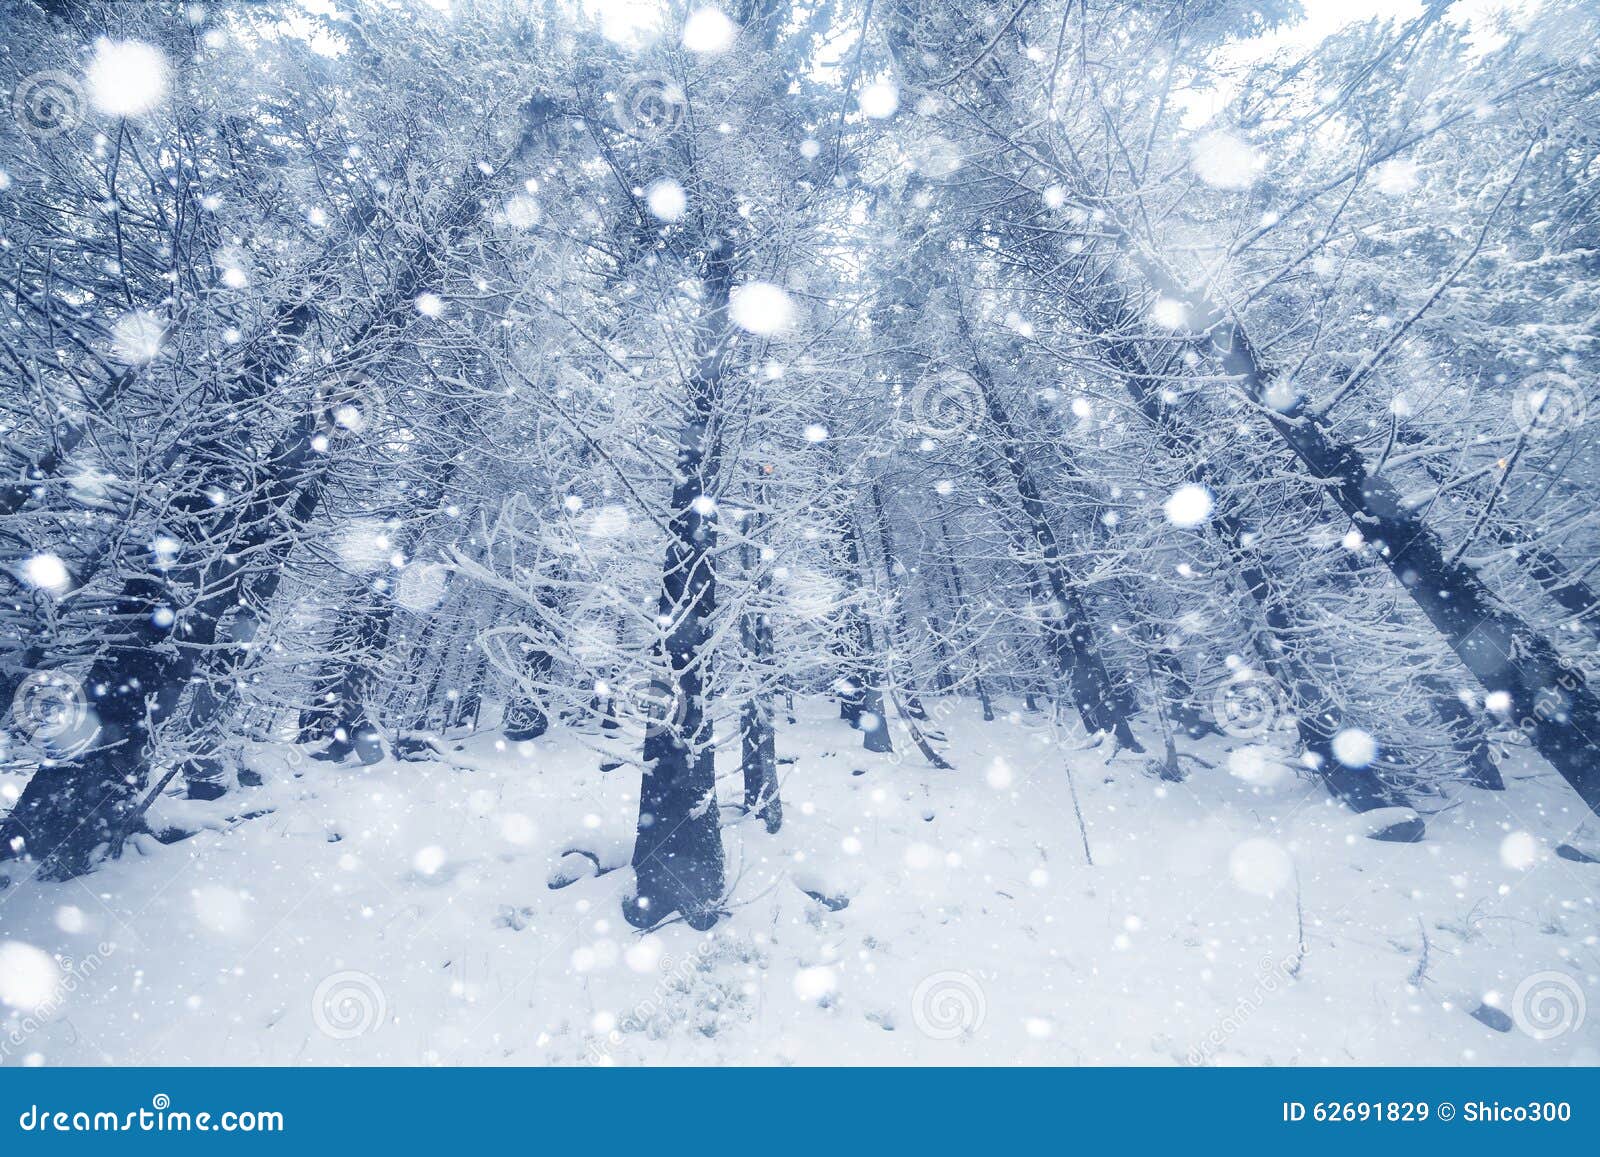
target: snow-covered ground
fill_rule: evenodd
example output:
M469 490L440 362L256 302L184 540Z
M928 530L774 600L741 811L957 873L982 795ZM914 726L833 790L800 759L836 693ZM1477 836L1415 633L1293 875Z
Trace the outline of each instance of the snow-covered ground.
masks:
M484 732L437 761L334 768L282 747L256 753L266 783L214 806L162 800L156 821L208 829L167 846L146 838L120 861L74 883L17 885L0 896L6 1012L3 1059L10 1064L820 1064L1600 1064L1600 1007L1575 1024L1582 1000L1600 995L1600 867L1555 856L1562 842L1596 851L1600 835L1574 795L1540 763L1516 771L1506 794L1463 788L1418 844L1376 843L1320 789L1213 740L1194 749L1209 762L1181 785L1157 782L1137 756L1063 751L1039 716L1018 712L984 724L972 704L941 705L953 772L869 754L821 698L801 701L799 722L778 731L786 822L777 836L726 810L731 916L705 935L678 923L641 938L620 919L639 773L633 763L601 775L599 738L566 729L521 746ZM736 744L723 743L724 800L737 798ZM1092 862L1074 812L1075 782Z

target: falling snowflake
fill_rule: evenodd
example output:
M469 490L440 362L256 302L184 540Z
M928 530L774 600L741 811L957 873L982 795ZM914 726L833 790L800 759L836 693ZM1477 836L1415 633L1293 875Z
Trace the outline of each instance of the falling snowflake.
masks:
M420 613L436 608L444 600L449 576L449 568L440 563L422 563L405 567L397 581L395 593L396 601L408 610Z
M1265 156L1241 137L1229 131L1220 130L1208 133L1195 142L1191 154L1191 165L1199 179L1207 185L1222 190L1245 190L1255 184L1265 166Z
M1294 862L1288 851L1276 841L1262 836L1243 841L1234 847L1229 857L1229 874L1235 884L1244 891L1263 896L1272 896L1284 891L1291 885L1294 875Z
M891 83L880 82L868 86L861 92L859 102L862 113L871 119L886 119L893 116L899 107L900 99L898 88Z
M444 866L447 860L447 854L442 847L435 845L428 845L417 851L413 858L412 866L421 875L430 877L436 875Z
M1153 324L1165 329L1181 329L1187 327L1189 315L1188 307L1182 302L1171 298L1159 297L1151 308L1149 316Z
M1500 842L1499 857L1504 866L1513 870L1524 871L1534 866L1541 857L1541 846L1537 838L1525 831L1516 831L1509 834Z
M536 227L542 219L542 209L537 199L525 193L519 193L506 202L503 212L505 222L515 228L524 230Z
M630 525L630 515L626 508L617 504L608 504L598 509L594 514L590 523L588 532L593 538L615 538L626 533Z
M159 318L147 311L140 310L127 313L114 324L112 334L112 347L114 356L125 365L133 366L148 364L161 355L165 336L165 327Z
M1332 748L1335 758L1346 767L1356 769L1367 767L1376 759L1378 752L1378 745L1372 736L1364 730L1353 728L1347 728L1339 731L1332 740Z
M650 213L658 219L665 222L675 222L683 218L686 208L686 195L682 186L674 179L664 178L654 182L647 188L645 196L646 205Z
M52 594L61 594L71 586L72 580L68 568L60 557L52 553L45 552L31 556L22 563L20 577L28 586Z
M1193 528L1201 525L1209 519L1214 509L1214 500L1212 494L1205 486L1197 484L1185 484L1172 493L1163 504L1163 512L1168 522L1179 528Z
M100 40L87 71L86 78L90 99L97 110L110 116L129 117L147 113L162 102L168 90L168 66L164 54L156 47L140 41L120 41Z
M763 336L774 336L792 329L795 322L795 307L789 295L777 285L756 281L737 287L730 294L730 315L735 325L751 333Z
M58 965L52 957L37 947L21 941L8 940L0 944L0 1002L29 1014L50 1002L55 995L61 978Z
M683 46L692 52L702 55L712 55L724 52L731 47L736 35L735 25L723 12L715 8L702 8L691 14L685 23L682 40Z
M1373 178L1378 191L1386 196L1393 197L1403 196L1415 190L1419 183L1419 172L1417 162L1408 158L1396 158L1376 166L1373 170Z
M382 523L369 519L356 519L349 524L335 541L335 549L342 561L353 570L358 572L375 570L387 562L392 550L389 534Z
M837 986L837 970L826 966L817 966L800 969L794 976L793 985L796 996L803 1001L816 1002L834 992Z

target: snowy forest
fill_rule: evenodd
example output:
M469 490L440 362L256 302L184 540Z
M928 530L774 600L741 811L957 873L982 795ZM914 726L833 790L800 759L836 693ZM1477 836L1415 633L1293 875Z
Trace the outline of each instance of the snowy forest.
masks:
M0 0L0 679L0 1064L1600 1064L1600 716L1600 219L1600 4L1551 0Z

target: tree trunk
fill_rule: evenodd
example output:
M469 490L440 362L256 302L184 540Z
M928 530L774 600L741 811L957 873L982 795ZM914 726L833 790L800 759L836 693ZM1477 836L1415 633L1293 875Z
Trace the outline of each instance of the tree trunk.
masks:
M142 810L135 797L148 778L150 745L157 727L172 717L203 653L217 643L218 623L238 603L260 605L278 586L289 545L284 532L303 524L320 498L327 462L313 450L317 415L301 417L264 460L251 466L237 489L252 496L239 513L213 507L209 487L196 484L172 502L174 527L190 554L212 556L156 575L140 574L123 583L109 614L112 641L92 667L85 685L100 729L94 746L71 761L40 768L0 827L0 861L30 855L42 879L68 879L88 871L102 845L114 856ZM539 97L529 101L523 132L502 165L486 172L473 165L464 176L456 201L436 224L440 242L484 215L490 183L526 153L554 109ZM373 314L351 334L350 350L389 330L395 318L410 316L416 296L437 269L439 246L431 242L414 250ZM241 405L265 396L278 380L271 357L231 383ZM186 456L198 465L236 462L237 447L214 436L186 447ZM291 310L271 347L280 353L309 327L314 311L303 303Z
M530 644L525 644L519 665L522 680L530 689L527 693L515 695L507 705L503 723L503 731L506 738L514 742L530 741L545 734L549 726L548 714L536 688L548 680L552 666L552 656L546 651Z
M1142 753L1144 749L1134 737L1126 719L1116 709L1114 690L1090 629L1083 604L1060 559L1056 537L1046 515L1044 504L1010 421L1000 403L986 364L976 356L970 368L988 419L997 434L993 447L1009 470L1034 542L1042 553L1044 577L1048 587L1049 605L1042 608L1045 642L1059 674L1069 682L1082 723L1090 733L1110 735L1119 746Z
M721 454L714 430L729 337L728 306L732 284L731 253L725 242L717 242L708 261L706 331L688 387L688 412L678 434L671 521L658 608L662 620L670 625L654 652L667 671L671 718L648 725L643 752L644 769L633 861L637 890L623 905L625 918L636 927L651 927L678 910L695 929L709 928L719 916L725 886L711 719L707 707L704 672L711 617L716 605L716 513L702 504L713 492Z
M1586 672L1560 653L1544 635L1496 599L1473 569L1452 558L1441 541L1386 479L1369 473L1358 451L1338 440L1317 416L1307 413L1280 413L1265 406L1271 378L1239 324L1212 309L1216 319L1209 330L1212 347L1249 396L1262 407L1273 429L1314 477L1329 483L1328 492L1379 552L1383 560L1458 657L1492 696L1504 697L1503 712L1595 812L1600 813L1600 704Z
M140 812L135 799L146 778L148 753L155 729L171 717L197 668L200 656L216 642L221 618L242 601L257 601L276 589L281 573L281 557L263 562L254 555L276 542L278 555L288 552L283 533L307 517L320 495L322 472L312 456L312 422L305 419L275 455L249 503L230 523L211 532L230 544L213 562L173 567L162 576L140 575L126 582L111 608L112 639L83 682L99 731L93 745L74 760L39 768L0 828L0 859L32 856L40 879L69 879L90 870L99 847L115 854ZM212 503L198 488L174 504L179 513L203 526ZM200 591L207 593L179 611L175 592Z
M869 489L876 532L886 578L886 603L890 607L885 625L889 652L884 657L885 671L891 685L895 685L893 666L896 638L903 642L910 639L910 631L901 594L897 589L896 567L897 562L889 529L879 480L874 478ZM907 719L926 721L927 714L916 691L913 665L908 660L904 665L907 676L902 697L897 698L897 704L903 705Z
M740 723L743 790L745 810L764 820L767 832L776 833L782 826L782 810L777 774L772 692L766 685L766 672L773 655L772 626L764 604L770 583L766 570L759 568L759 554L753 540L761 527L761 514L752 512L746 530L747 539L740 551L746 577L754 576L754 590L750 593L756 607L742 615L740 623L741 644L751 660L754 688L741 706ZM765 504L765 487L758 492L758 503Z
M847 610L847 632L851 639L854 673L851 681L854 716L851 724L863 733L863 749L880 754L892 753L893 749L883 695L885 679L870 617L854 600ZM846 513L842 530L847 580L853 594L859 595L865 585L863 579L863 560L853 519Z
M949 547L949 531L945 516L941 510L939 521L941 559L953 599L952 624L956 623L966 604L966 595L959 565ZM983 721L992 722L995 717L992 703L983 674L982 664L979 660L973 674L974 690L980 702Z

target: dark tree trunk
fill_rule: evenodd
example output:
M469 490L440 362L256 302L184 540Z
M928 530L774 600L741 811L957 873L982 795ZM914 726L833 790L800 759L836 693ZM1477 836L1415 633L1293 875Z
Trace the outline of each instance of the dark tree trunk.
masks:
M1081 599L1065 570L1041 496L1008 416L1002 407L986 364L975 356L971 368L988 420L996 432L993 448L1008 468L1032 538L1041 553L1049 604L1040 608L1046 646L1059 674L1069 682L1082 723L1090 733L1111 735L1119 746L1143 753L1126 720L1117 710L1113 686L1097 648Z
M309 699L297 714L297 743L308 744L332 739L340 723L342 711L341 692L354 651L357 647L364 615L360 612L351 614L341 610L328 644L328 654L318 666L309 690ZM350 592L350 598L363 598L361 591Z
M458 705L451 726L458 728L465 727L471 732L476 732L480 721L484 686L487 675L487 663L480 654L472 664L472 674L468 680L466 689L458 700Z
M226 717L231 696L219 693L212 681L204 679L194 684L191 693L187 727L189 750L180 767L185 784L187 799L208 800L221 798L231 787L228 762L224 755L221 738L217 731L217 724Z
M753 576L755 608L742 615L740 623L741 644L751 660L752 676L756 686L740 708L741 759L744 805L747 811L762 819L769 833L776 833L782 825L782 807L778 786L772 693L766 685L766 672L773 655L773 637L770 619L764 607L770 582L766 570L761 568L754 539L761 529L761 514L752 514L746 529L747 539L740 552L746 576ZM764 487L758 495L758 502L765 503Z
M293 529L307 518L320 496L322 473L312 454L313 423L305 419L267 464L250 502L223 527L210 527L211 499L198 489L180 499L174 508L193 523L192 536L222 536L231 546L212 563L173 567L162 576L141 575L126 582L112 606L112 638L84 681L85 691L100 728L93 745L75 759L39 769L0 828L0 860L30 855L41 879L69 879L88 871L102 846L114 855L142 811L136 799L147 777L148 753L154 730L174 714L205 650L217 642L219 623L239 602L263 600L276 588ZM179 591L207 591L201 599L182 607ZM255 554L267 550L265 565Z
M1332 741L1340 726L1337 717L1330 711L1319 682L1295 656L1293 622L1270 580L1267 565L1248 543L1252 540L1241 518L1221 505L1212 514L1210 525L1227 554L1233 571L1261 614L1272 642L1257 651L1267 672L1292 702L1295 725L1304 754L1329 791L1359 813L1395 803L1381 783L1368 772L1347 769L1334 757ZM1165 450L1188 469L1190 480L1220 495L1227 491L1197 439L1178 424L1145 374L1145 367L1134 352L1120 345L1111 351L1131 397L1155 429Z
M625 907L626 918L637 927L650 927L678 910L696 927L709 927L717 917L724 885L723 864L711 728L703 676L704 653L717 590L710 556L716 538L713 517L700 514L692 506L709 474L703 439L708 406L681 439L678 457L680 481L673 495L672 539L664 567L660 614L674 625L657 650L667 667L671 701L667 719L650 721L644 743L644 765L636 841L632 859L637 881L635 895Z
M1338 440L1319 418L1309 413L1280 413L1264 406L1271 378L1240 326L1217 315L1209 337L1223 365L1264 410L1272 427L1314 477L1329 483L1328 490L1461 660L1489 693L1508 697L1507 716L1593 810L1600 814L1600 738L1600 707L1587 673L1562 656L1545 636L1496 599L1476 572L1456 559L1386 479L1369 474L1359 452Z
M924 626L933 643L935 654L935 662L932 681L934 690L941 696L949 696L956 691L956 680L953 667L953 658L949 643L946 629L940 626L934 614L930 612L924 616Z
M909 640L910 632L896 574L897 561L888 525L880 482L875 477L869 488L877 537L886 577L888 602L890 607L889 622L885 624L888 647L884 660L884 669L892 684L893 674L892 667L896 636L903 642ZM913 666L908 660L904 665L907 675L904 685L904 696L898 701L904 705L906 715L912 720L926 721L928 717L916 690Z
M369 605L352 620L351 656L345 664L335 690L332 707L335 718L332 742L321 757L340 762L354 752L363 764L370 765L382 760L385 752L384 742L376 721L371 716L372 702L379 684L379 668L387 648L395 609L391 599L382 597L380 602Z
M863 733L863 749L882 754L891 753L893 748L883 694L885 679L870 616L853 601L846 611L853 670L849 703L853 712L852 725ZM862 556L853 520L846 514L842 532L847 580L852 592L858 594L864 589ZM841 694L842 713L847 699Z
M537 688L548 680L552 666L552 657L546 650L526 643L519 664L522 682L526 684L529 690L512 698L505 711L503 730L507 739L516 742L533 740L545 734L550 723L543 701Z
M443 684L451 668L457 645L459 632L446 639L443 646L435 646L440 637L435 622L430 621L419 636L413 652L422 656L437 650L438 657L418 704L418 711L413 717L412 730L424 734L445 730L448 724L448 716L452 705L451 701L442 697ZM435 707L441 708L437 729L435 725Z
M297 743L304 745L331 739L337 720L334 706L340 674L339 669L331 664L325 664L314 678L310 701L299 710L297 720Z
M776 772L777 767L774 730L772 725L770 697L747 700L741 707L741 763L745 809L763 820L768 833L776 833L782 826L782 806Z
M1159 646L1154 649L1151 659L1152 667L1160 673L1169 690L1165 708L1166 714L1191 739L1199 739L1211 734L1221 734L1220 730L1195 704L1193 686L1184 669L1181 658L1174 649Z
M650 927L678 911L693 928L710 928L720 914L725 884L711 722L704 680L706 651L717 594L713 555L717 537L714 511L703 513L699 499L713 495L720 455L715 428L729 335L727 313L733 273L727 243L718 243L708 261L706 337L688 386L688 412L679 432L669 542L663 565L659 613L672 626L656 648L670 687L670 718L648 725L643 752L644 771L632 864L636 878L635 894L623 903L624 916L634 927Z
M959 565L949 549L949 529L945 518L941 510L939 522L941 559L953 599L952 624L956 623L966 604L966 595ZM980 660L973 674L974 691L980 702L983 721L992 722L995 717L992 703L983 674L982 664Z
M866 643L863 636L859 612L856 608L850 607L844 610L842 618L842 640L832 648L841 674L832 687L839 709L839 718L858 730L863 707L864 689L868 681L861 668L861 658L865 653Z

